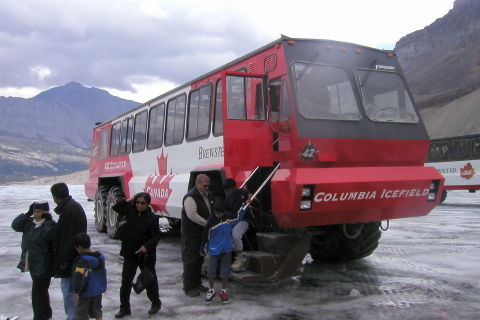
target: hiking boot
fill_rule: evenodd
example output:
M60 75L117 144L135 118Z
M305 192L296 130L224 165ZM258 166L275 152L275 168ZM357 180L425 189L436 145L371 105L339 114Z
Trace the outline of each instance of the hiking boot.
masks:
M116 315L115 313L115 318L122 318L126 316L127 315L131 315L131 311L129 310L123 310L121 309Z
M214 300L216 295L214 290L210 289L211 290L208 290L206 298L204 302L205 304L209 304Z
M246 258L244 257L237 257L233 264L232 265L232 269L234 272L238 272L244 270L243 264L246 260Z
M227 292L226 291L222 291L220 295L221 299L223 304L226 304L230 302L228 298Z
M153 305L153 303L151 307L148 311L148 314L151 315L156 313L161 309L161 305L157 304Z
M209 288L201 284L197 287L197 290L200 292L208 292Z
M191 289L187 291L185 291L185 294L190 297L195 297L200 295L200 292L195 288L193 289Z

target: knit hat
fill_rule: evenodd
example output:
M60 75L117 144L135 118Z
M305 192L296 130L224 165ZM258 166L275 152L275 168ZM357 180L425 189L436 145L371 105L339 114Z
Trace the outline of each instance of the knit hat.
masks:
M33 209L40 209L48 212L49 210L49 205L47 201L38 201L33 203Z

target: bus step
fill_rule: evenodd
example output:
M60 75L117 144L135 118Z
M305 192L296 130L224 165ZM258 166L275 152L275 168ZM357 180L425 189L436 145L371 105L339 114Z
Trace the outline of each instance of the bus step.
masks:
M243 270L245 271L236 272L232 272L231 277L231 279L240 282L244 283L249 282L255 282L259 281L266 280L266 277L265 277L260 274Z
M291 234L282 233L278 232L272 232L270 233L257 233L257 237L258 249L261 251L269 252L273 254L284 255L289 251L291 245L294 240L295 236Z
M261 275L262 277L267 278L275 273L280 263L281 256L274 254L270 254L269 252L259 251L244 251L243 256L247 259L244 263L245 272L246 271Z

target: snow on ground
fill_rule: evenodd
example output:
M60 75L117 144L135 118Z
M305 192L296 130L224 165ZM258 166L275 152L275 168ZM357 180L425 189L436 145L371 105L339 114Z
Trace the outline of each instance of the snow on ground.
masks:
M401 319L478 319L480 315L480 284L478 268L480 264L480 196L464 191L450 192L445 204L438 206L429 216L390 221L390 229L382 234L379 247L370 257L346 263L330 264L316 264L307 256L295 277L283 282L270 281L246 284L229 282L230 304L223 306L217 298L209 307L203 304L204 295L194 298L186 297L182 290L182 266L180 254L180 238L178 233L168 234L161 241L157 249L157 270L163 307L157 315L147 316L149 302L144 292L138 296L132 293L132 315L124 319L166 318L171 319ZM48 200L53 207L48 185L0 186L0 293L0 316L19 316L19 320L32 318L30 296L31 280L29 274L23 274L16 268L20 255L21 233L14 232L10 226L13 219L20 213L27 211L30 204L36 200ZM92 238L92 249L101 251L107 258L108 290L103 299L104 320L113 319L118 310L121 273L120 242L95 232L93 216L93 202L88 202L81 185L73 185L69 187L74 198L84 206L88 219L88 232ZM54 319L65 319L61 294L58 279L53 279L50 291Z

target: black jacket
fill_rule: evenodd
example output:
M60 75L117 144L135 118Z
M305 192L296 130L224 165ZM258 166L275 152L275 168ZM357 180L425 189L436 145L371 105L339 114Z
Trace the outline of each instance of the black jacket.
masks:
M122 243L120 253L126 260L133 260L138 259L138 254L135 253L144 245L147 250L147 254L156 257L156 247L161 236L159 225L159 217L153 213L150 207L145 211L139 212L136 208L135 204L129 204L125 199L112 207L119 214L121 219L124 215L127 221L121 234Z
M190 220L186 214L184 205L182 209L181 228L181 232L183 237L187 237L196 238L200 240L203 238L203 233L204 227ZM200 192L195 186L185 195L182 201L182 205L187 197L192 197L196 203L197 209L197 213L206 220L208 219L211 213L204 200ZM208 192L207 197L210 203L210 207L213 209L213 204L214 200L210 192Z
M73 242L74 237L79 233L86 233L87 229L87 219L84 211L81 205L74 200L69 196L60 203L54 210L59 216L57 223L54 229L53 238L54 262L54 278L65 278L71 276L71 270L74 258L79 254L74 247Z

